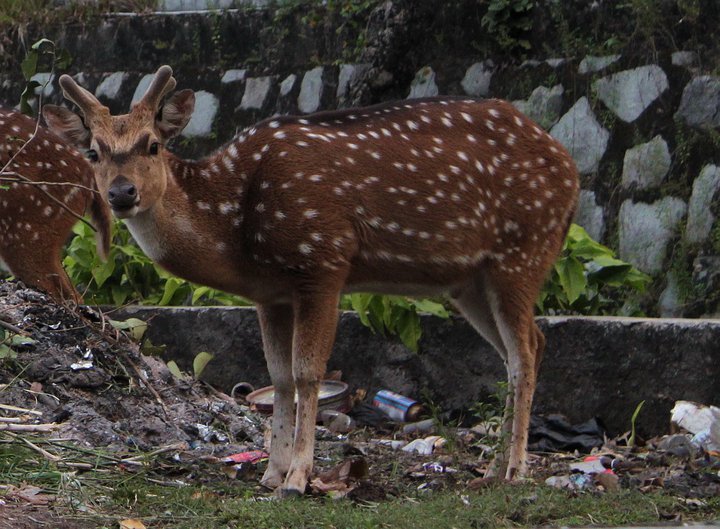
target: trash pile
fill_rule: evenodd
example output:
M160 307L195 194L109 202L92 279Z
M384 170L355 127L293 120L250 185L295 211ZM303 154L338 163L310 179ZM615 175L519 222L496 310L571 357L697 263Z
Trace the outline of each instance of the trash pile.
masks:
M131 468L148 452L161 461L155 472L165 473L174 486L200 481L241 482L259 498L270 494L258 484L268 459L273 387L256 390L241 382L230 397L171 369L160 359L142 354L133 338L142 334L142 321L113 322L109 316L84 308L73 310L55 304L44 295L13 282L0 282L0 439L17 439L56 464L69 464L55 452L26 436L41 436L111 453L106 463ZM327 374L321 393L317 431L316 470L308 485L311 494L364 501L379 501L417 491L430 494L436 490L473 491L490 485L484 476L503 440L499 432L500 418L491 414L469 427L454 425L411 398L386 390L368 396L363 390L350 391L339 372ZM645 491L664 490L695 503L720 494L720 409L682 401L673 409L672 420L678 431L656 439L629 443L629 434L610 440L598 419L572 426L562 416L532 417L530 439L530 480L540 485L559 488L579 494L630 489ZM81 472L85 463L74 460L72 467Z

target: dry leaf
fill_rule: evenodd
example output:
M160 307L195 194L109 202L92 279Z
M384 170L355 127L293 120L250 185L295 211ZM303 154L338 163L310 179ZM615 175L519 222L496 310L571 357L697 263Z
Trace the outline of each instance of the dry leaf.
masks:
M145 525L139 520L135 519L126 519L119 522L120 526L120 529L147 529Z

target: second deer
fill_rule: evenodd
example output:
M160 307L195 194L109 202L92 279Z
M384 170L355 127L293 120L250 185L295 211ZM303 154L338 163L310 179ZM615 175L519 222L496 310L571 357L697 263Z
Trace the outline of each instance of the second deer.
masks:
M534 301L560 250L574 211L579 188L576 166L564 147L506 101L447 98L412 100L372 107L295 117L274 117L242 132L223 148L199 161L179 159L163 147L187 125L194 108L194 92L184 89L164 99L176 87L171 68L162 66L141 101L126 115L114 116L91 94L65 75L59 80L66 97L78 105L83 118L62 107L45 107L45 117L55 131L89 150L99 187L117 217L123 218L142 249L162 266L184 278L245 296L257 303L265 353L275 392L271 455L262 483L277 490L280 495L303 493L313 466L314 433L318 390L335 337L339 297L343 292L359 291L415 295L445 295L501 356L507 366L509 393L504 423L511 440L496 469L510 480L525 474L530 412L544 340L533 318ZM297 390L298 404L294 411L293 397Z
M86 211L90 212L97 235L98 253L103 257L107 256L110 244L111 218L107 204L97 192L92 170L82 154L45 128L37 127L34 120L17 111L0 109L0 174L3 178L0 182L0 268L4 268L30 286L42 288L57 300L81 301L81 297L74 288L61 264L61 251L71 234L71 228Z

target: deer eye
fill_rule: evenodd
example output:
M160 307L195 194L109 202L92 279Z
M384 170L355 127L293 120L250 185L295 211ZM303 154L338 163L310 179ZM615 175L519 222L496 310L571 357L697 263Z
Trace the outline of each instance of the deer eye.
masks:
M149 150L149 154L152 155L157 155L159 151L159 144L158 142L154 142L150 145Z
M90 149L86 151L86 155L88 159L92 162L98 162L99 158L97 151L93 149Z

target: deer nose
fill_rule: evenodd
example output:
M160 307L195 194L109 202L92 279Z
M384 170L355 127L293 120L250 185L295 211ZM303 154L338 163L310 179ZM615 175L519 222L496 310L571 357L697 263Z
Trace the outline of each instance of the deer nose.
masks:
M135 206L138 200L138 195L136 186L123 176L117 176L108 190L108 201L113 209L127 209Z

